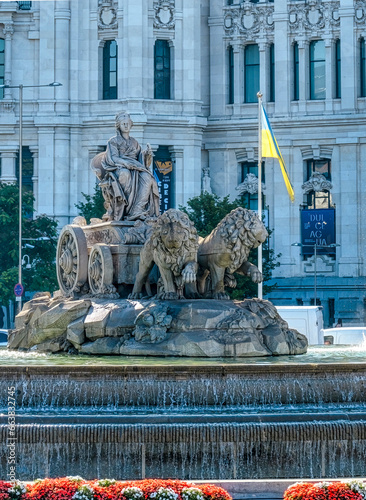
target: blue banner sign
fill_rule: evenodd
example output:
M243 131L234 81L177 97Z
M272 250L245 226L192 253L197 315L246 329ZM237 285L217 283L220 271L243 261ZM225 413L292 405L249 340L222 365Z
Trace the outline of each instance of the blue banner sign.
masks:
M335 209L310 209L301 211L301 224L302 246L302 255L314 255L314 246L317 245L317 254L335 254L335 247L330 247L328 246L335 243Z

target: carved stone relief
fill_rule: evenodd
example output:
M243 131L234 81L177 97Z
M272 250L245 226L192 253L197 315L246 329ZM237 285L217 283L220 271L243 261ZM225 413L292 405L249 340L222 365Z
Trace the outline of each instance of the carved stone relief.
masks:
M365 26L366 18L366 1L364 0L359 0L355 2L355 20L356 24L361 26L363 27Z
M250 173L248 173L243 182L236 187L236 190L240 191L240 194L247 193L253 194L258 193L258 179L254 174ZM266 189L265 184L261 182L262 188L262 192Z
M175 0L159 0L154 3L155 16L154 21L154 28L161 29L174 29L175 25L175 16L174 18L175 10Z
M274 29L273 14L274 6L259 6L250 2L246 1L238 7L226 7L224 10L224 29L226 34L229 35L236 33L240 34L245 40L254 40L258 33L268 34L272 33Z
M325 255L320 255L322 256L317 255L317 272L322 274L329 273L335 273L335 262L334 257L329 256ZM315 271L315 255L311 255L304 263L304 273L313 275Z
M306 32L309 33L318 32L324 30L331 31L340 27L340 17L339 12L340 4L338 0L326 2L323 2L319 0L309 0L309 2L305 4L304 3L291 5L289 9L289 25L290 31L297 34Z
M333 187L331 182L326 179L322 174L318 172L314 172L308 181L303 184L302 187L304 194L307 194L313 191L317 192L324 191L330 191Z
M106 0L99 2L98 15L98 29L116 29L118 25L117 20L117 14L116 7L114 4L113 0Z

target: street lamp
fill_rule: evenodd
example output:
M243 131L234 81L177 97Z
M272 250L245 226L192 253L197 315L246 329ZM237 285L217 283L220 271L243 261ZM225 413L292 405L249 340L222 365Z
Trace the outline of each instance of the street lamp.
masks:
M334 243L327 245L318 245L317 243L311 244L304 244L296 242L290 245L293 246L301 247L308 246L312 246L314 249L314 305L317 305L317 249L328 248L330 248L328 247L334 248L341 245L340 244Z
M21 84L17 85L12 85L4 84L0 85L0 88L19 88L19 250L18 273L18 279L20 284L22 284L22 154L23 132L23 88L29 88L52 87L62 86L62 84L58 82L53 82L49 84L37 85L25 85ZM20 297L18 309L18 314L21 310L21 297Z

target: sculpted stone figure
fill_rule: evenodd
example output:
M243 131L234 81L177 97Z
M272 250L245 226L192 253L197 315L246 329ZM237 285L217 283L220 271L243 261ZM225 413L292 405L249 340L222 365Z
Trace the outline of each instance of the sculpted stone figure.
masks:
M208 295L215 299L230 299L224 288L226 279L231 286L235 286L235 279L231 274L235 272L242 275L250 276L253 282L258 283L264 279L256 266L248 261L250 250L257 247L267 239L268 233L264 225L255 212L239 207L229 213L207 237L200 240L198 251L198 263L202 272L198 278L198 290L200 294L205 294L206 279L210 273L211 279L211 293Z
M142 297L142 289L154 264L158 265L163 284L163 291L159 292L156 298L165 299L194 298L198 297L196 289L196 275L198 267L197 260L198 236L193 224L186 214L176 209L169 209L158 218L152 233L141 251L139 269L130 299L137 299Z
M142 151L138 141L129 135L133 123L130 116L127 112L123 111L116 115L116 135L108 141L106 151L95 156L91 162L91 168L96 174L100 182L107 212L102 219L108 221L112 220L117 221L124 219L131 220L144 220L148 216L159 216L159 195L156 181L149 168L151 164L153 155L149 143L146 150Z

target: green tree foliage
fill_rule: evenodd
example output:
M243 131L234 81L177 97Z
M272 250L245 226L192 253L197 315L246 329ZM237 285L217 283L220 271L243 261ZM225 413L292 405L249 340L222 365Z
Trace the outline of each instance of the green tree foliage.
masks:
M81 202L75 205L79 212L79 215L84 216L89 225L91 218L102 218L105 212L103 195L100 187L96 185L94 189L94 194L90 195L83 193L82 194L85 199L85 202Z
M245 207L245 204L240 197L230 203L228 195L221 199L216 195L205 192L198 196L191 198L187 203L187 207L180 207L190 218L194 224L200 236L204 237L208 235L230 211L240 206ZM269 247L269 237L263 247L263 275L264 279L263 286L263 294L266 295L276 287L276 285L269 286L265 283L271 279L272 270L280 265L277 261L281 254L274 255L274 250ZM258 288L256 284L252 282L250 278L236 274L237 286L235 289L227 289L232 299L242 300L244 298L249 298L256 297ZM249 261L256 265L258 264L257 253L257 249L250 251ZM267 228L270 235L273 232Z
M34 198L31 192L23 190L22 206L23 210L22 228L23 248L25 244L30 246L22 250L23 255L28 255L31 267L27 270L26 265L22 267L23 277L23 285L26 291L54 291L57 287L55 260L57 241L57 223L44 215L32 219ZM0 304L7 306L9 299L14 299L14 286L18 281L19 237L19 189L17 185L0 184ZM29 263L27 258L25 258L25 264Z

